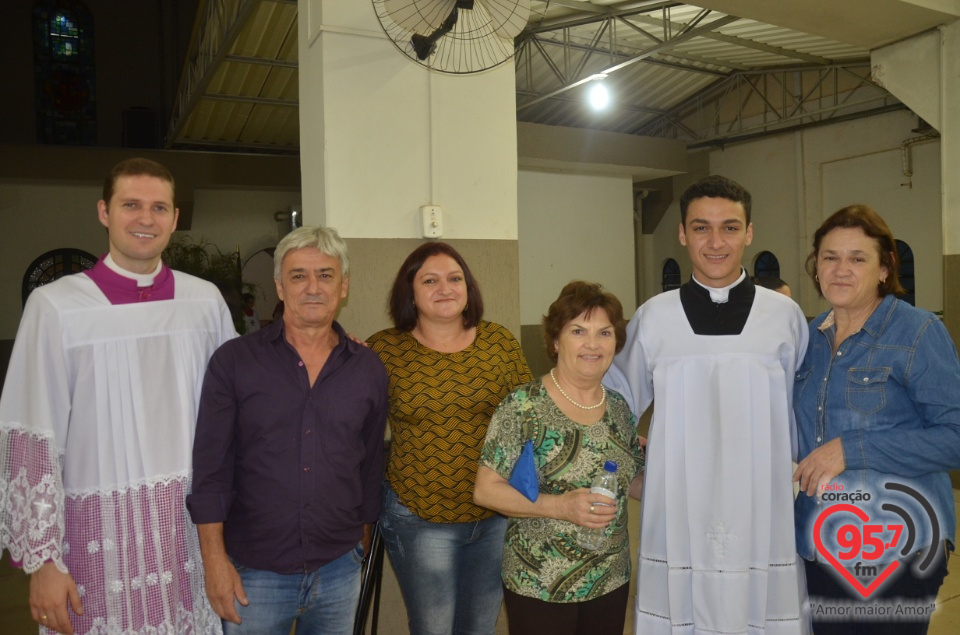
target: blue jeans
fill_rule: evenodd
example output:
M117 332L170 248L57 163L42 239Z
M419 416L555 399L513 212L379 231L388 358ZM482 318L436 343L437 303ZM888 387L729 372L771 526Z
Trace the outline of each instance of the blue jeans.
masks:
M411 635L494 635L502 598L501 564L507 522L506 518L496 515L482 521L462 523L436 523L421 519L400 502L391 488L386 485L381 525L383 540L398 579L406 607Z
M246 607L235 602L242 624L223 621L224 635L286 635L297 620L296 635L352 635L356 610L359 599L361 579L362 545L358 546L337 559L310 573L282 574L236 565L249 602Z

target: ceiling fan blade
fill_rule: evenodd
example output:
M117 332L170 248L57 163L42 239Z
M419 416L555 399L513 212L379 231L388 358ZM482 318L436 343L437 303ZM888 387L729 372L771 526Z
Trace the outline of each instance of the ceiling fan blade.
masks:
M492 19L491 25L497 36L511 41L521 33L528 23L530 11L529 0L475 0L480 4L482 4Z
M411 33L427 34L436 31L456 6L458 0L384 0L383 5L387 15L398 27Z

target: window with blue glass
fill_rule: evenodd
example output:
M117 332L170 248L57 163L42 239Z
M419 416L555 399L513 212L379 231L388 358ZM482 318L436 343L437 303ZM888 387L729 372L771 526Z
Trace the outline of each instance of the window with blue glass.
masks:
M914 306L916 301L915 296L915 289L916 287L914 269L914 258L913 251L905 241L895 240L897 248L899 264L899 280L906 292L900 299Z
M664 263L662 270L662 285L663 291L667 291L678 288L682 285L680 267L676 260L669 258Z
M780 265L776 256L771 251L762 251L757 256L754 262L754 277L763 277L780 278Z
M34 5L33 12L35 99L38 143L69 145L96 145L96 128L95 75L93 20L89 11L80 0L38 0Z

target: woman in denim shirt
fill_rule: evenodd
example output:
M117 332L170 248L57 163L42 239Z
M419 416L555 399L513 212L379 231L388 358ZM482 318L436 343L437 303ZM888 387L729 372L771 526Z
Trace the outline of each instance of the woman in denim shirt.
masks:
M952 340L937 316L896 299L901 294L894 238L884 220L868 206L854 205L837 211L817 229L807 267L818 291L833 307L810 323L809 348L795 380L794 399L799 441L799 465L794 476L801 489L795 505L797 549L804 560L816 635L835 633L926 633L936 595L946 573L946 553L953 550L956 519L949 470L960 468L960 363Z

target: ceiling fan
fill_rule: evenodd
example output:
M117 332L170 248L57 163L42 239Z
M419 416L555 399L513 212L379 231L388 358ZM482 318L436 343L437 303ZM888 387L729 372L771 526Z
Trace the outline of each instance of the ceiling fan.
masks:
M514 38L522 32L529 18L529 0L373 0L374 9L385 33L400 51L412 60L432 70L452 74L464 74L480 72L498 66L511 58L514 53Z

